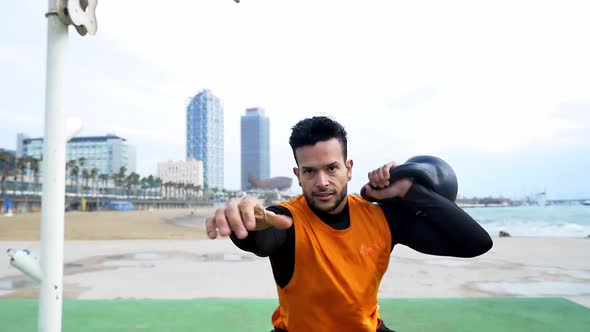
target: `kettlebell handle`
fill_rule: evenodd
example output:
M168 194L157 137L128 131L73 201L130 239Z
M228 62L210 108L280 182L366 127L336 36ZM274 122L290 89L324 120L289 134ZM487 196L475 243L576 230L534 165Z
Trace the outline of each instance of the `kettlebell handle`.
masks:
M402 178L412 178L414 182L418 183L432 190L454 202L456 198L458 186L456 176L452 168L445 162L439 158L431 156L417 156L409 159L406 163L390 169L390 185ZM364 186L361 190L361 196L367 200L375 201L366 195ZM374 189L379 189L374 187Z

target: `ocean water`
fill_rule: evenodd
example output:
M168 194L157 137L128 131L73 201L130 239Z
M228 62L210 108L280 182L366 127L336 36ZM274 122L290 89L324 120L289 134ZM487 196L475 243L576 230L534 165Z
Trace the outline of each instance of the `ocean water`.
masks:
M585 237L590 235L590 206L578 205L551 205L549 206L529 206L507 207L487 207L467 208L463 209L471 216L485 229L489 232L491 236L498 236L499 231L505 231L514 236L547 237Z

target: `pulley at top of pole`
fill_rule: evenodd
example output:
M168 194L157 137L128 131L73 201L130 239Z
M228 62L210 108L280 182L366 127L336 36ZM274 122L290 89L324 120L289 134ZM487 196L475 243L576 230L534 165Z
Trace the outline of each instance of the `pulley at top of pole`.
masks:
M79 34L83 36L87 34L95 35L97 29L96 12L97 0L56 0L57 8L57 14L65 26L72 25L75 27Z

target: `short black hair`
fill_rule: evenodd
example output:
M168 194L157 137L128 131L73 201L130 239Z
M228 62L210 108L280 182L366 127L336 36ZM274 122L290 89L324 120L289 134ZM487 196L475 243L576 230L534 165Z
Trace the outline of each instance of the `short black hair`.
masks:
M336 121L324 116L316 116L304 119L300 121L294 126L292 128L292 132L289 141L291 147L296 161L297 163L297 158L295 154L295 150L300 147L307 146L312 146L319 142L329 140L335 138L339 141L342 147L343 158L345 162L347 159L347 134L343 126Z

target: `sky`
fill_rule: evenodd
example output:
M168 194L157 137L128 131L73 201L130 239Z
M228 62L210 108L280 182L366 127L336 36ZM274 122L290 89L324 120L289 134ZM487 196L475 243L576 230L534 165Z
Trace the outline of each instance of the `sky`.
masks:
M156 1L146 0L101 0L97 8L98 34L82 37L70 26L64 86L66 93L64 108L68 117L79 118L84 126L80 135L102 135L113 132L137 147L138 172L142 175L156 174L158 161L185 159L186 107L189 98L205 87L223 100L225 123L225 186L229 189L240 189L240 118L248 107L263 107L270 119L271 176L294 176L294 193L299 189L291 168L295 165L288 142L291 127L299 120L313 115L327 115L342 123L349 134L349 158L355 162L349 192L358 192L367 181L367 173L389 161L403 162L413 156L426 154L441 157L453 167L459 179L459 196L503 196L517 199L545 190L549 199L590 198L590 44L588 40L590 3L583 1L449 1L243 0L238 4L231 0ZM27 0L6 2L0 16L0 148L14 149L19 131L34 137L43 136L46 45L47 31L46 2Z

